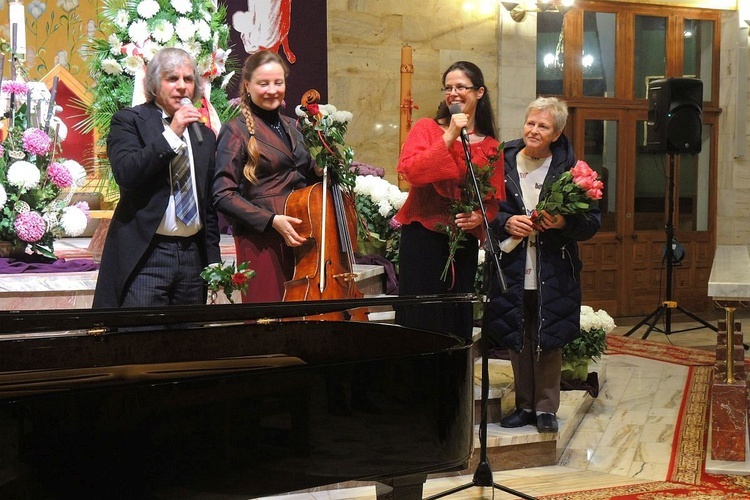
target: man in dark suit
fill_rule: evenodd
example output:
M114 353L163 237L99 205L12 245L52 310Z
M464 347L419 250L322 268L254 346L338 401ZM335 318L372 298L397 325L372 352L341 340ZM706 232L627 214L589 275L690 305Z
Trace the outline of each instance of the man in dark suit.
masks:
M215 137L213 132L200 122L201 113L184 99L195 102L202 97L202 79L191 56L180 48L167 48L159 50L148 65L145 80L146 103L121 110L113 116L107 142L107 151L114 177L120 189L120 198L112 219L105 243L92 307L139 307L205 303L207 290L199 272L208 264L220 261L218 219L211 203L211 190L215 161Z

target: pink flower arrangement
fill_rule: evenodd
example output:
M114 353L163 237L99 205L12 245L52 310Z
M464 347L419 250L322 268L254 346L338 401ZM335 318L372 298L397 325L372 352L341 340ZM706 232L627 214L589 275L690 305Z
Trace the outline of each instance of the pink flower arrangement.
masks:
M68 168L58 162L54 162L47 168L47 175L52 182L59 188L65 188L73 185L73 178Z
M29 211L18 215L14 223L14 228L19 239L26 242L31 243L39 241L44 235L46 231L46 224L41 215L37 212Z
M23 132L23 149L33 155L46 155L51 151L52 145L52 140L48 134L39 128L29 128Z
M5 95L15 94L17 98L25 98L28 91L28 85L25 83L12 80L6 80L2 82L2 93L7 94Z
M573 182L585 190L588 197L593 200L598 200L602 198L603 182L599 178L597 173L589 167L587 163L579 160L574 167L570 171L573 176Z
M2 92L14 97L8 102L13 104L11 111L0 118L4 134L0 146L0 240L16 247L23 247L26 253L36 253L55 260L54 239L66 236L77 236L83 233L88 221L88 207L70 205L75 190L83 186L86 176L85 169L78 162L57 157L61 150L60 143L65 137L60 131L62 123L53 113L44 120L46 113L28 114L29 109L41 109L42 104L51 105L51 95L42 84L35 82L23 83L8 81L2 83ZM54 119L57 126L49 127Z
M543 217L542 211L549 215L566 215L583 213L589 210L592 202L602 198L604 186L597 173L585 162L579 160L572 169L562 174L539 201L534 212L531 217L534 222Z

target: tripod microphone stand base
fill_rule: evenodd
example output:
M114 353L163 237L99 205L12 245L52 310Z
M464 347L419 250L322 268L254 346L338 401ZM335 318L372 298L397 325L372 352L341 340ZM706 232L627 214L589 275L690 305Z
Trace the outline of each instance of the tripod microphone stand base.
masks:
M487 432L488 418L487 413L489 389L489 342L487 338L487 314L483 318L482 330L480 340L482 374L481 379L481 392L480 421L478 426L479 448L479 462L475 471L472 481L465 484L425 498L424 500L434 500L474 487L487 487L494 488L527 500L536 500L533 497L494 482L493 475L489 462L487 447ZM484 282L489 283L489 278Z
M487 462L480 462L474 474L472 482L456 487L426 498L423 500L433 500L447 496L467 489L473 487L490 487L498 489L524 499L535 500L535 497L530 496L494 482L491 468Z
M649 315L643 319L627 332L624 336L630 336L644 325L648 324L648 328L641 338L646 339L653 330L667 335L706 328L713 330L714 332L718 332L718 328L702 319L686 309L678 305L676 301L667 300ZM702 325L702 326L689 327L678 330L672 330L672 313L674 309L686 315ZM663 329L656 325L663 315L665 318L665 328Z

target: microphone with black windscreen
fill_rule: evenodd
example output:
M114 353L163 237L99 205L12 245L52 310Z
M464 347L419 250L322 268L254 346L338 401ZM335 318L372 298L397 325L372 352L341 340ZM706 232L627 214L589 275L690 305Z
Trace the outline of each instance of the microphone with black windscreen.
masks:
M196 138L197 138L199 144L202 144L203 140L202 132L201 132L199 124L196 122L192 122L190 125ZM180 101L180 106L194 106L191 100L187 97L183 97Z
M469 145L469 137L466 128L462 127L460 132L461 138L465 145ZM458 104L455 103L450 105L449 110L451 115L463 112Z

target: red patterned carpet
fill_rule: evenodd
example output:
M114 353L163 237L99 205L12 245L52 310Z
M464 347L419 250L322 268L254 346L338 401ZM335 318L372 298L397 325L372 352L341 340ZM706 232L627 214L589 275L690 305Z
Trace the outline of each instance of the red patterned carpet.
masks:
M704 471L709 420L711 382L715 357L714 352L674 346L667 344L618 336L608 336L608 354L625 354L689 366L689 372L672 447L672 457L667 481L647 483L629 486L599 489L540 497L546 500L556 500L635 499L641 500L689 498L694 499L750 499L750 476L734 476L709 474Z
M611 335L607 337L607 354L623 354L688 366L713 366L715 362L715 353L711 351L677 346L669 344L620 336Z

